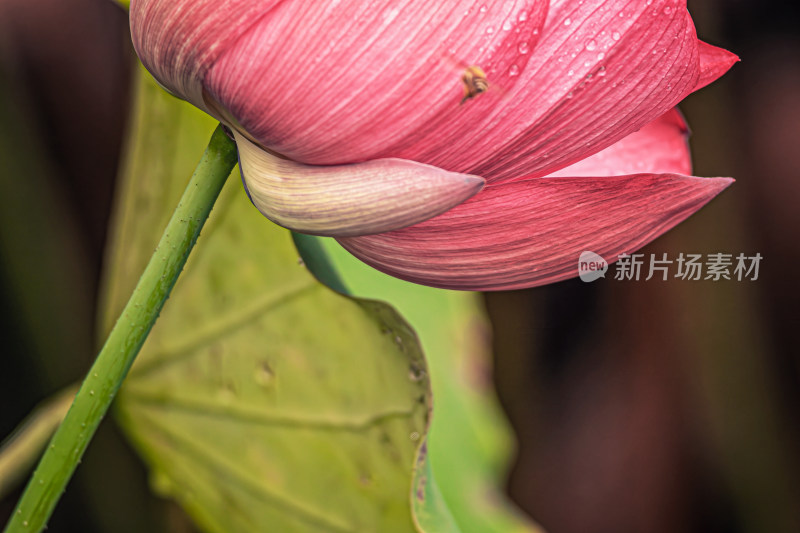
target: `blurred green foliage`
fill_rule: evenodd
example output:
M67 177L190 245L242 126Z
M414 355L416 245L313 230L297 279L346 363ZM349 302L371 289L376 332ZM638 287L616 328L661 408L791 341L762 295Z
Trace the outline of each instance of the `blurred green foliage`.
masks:
M427 423L429 396L424 361L411 328L389 307L381 303L352 300L320 285L300 263L288 232L265 220L250 204L237 179L227 185L176 288L121 391L117 405L119 419L151 467L154 489L177 498L200 524L209 531L412 531L409 493L415 455ZM213 122L209 117L162 92L144 72L141 78L131 145L120 193L106 287L105 318L115 318L172 207Z

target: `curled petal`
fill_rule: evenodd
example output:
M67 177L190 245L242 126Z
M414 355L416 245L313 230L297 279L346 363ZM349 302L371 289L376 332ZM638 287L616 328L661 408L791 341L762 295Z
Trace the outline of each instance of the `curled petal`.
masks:
M466 290L499 290L525 288L555 282L576 276L579 254L586 249L597 253L611 263L622 253L631 253L688 217L734 181L727 178L700 178L671 174L641 174L615 177L540 178L487 186L481 194L440 216L406 229L373 236L338 239L346 249L368 264L391 275L418 283L442 288Z
M466 200L481 190L485 181L477 176L454 173L424 164L398 159L381 159L348 165L328 166L311 166L284 159L266 151L235 132L243 178L252 202L269 219L285 227L307 234L346 236L365 235L402 228L423 221L440 214Z
M700 77L694 90L698 90L706 86L716 80L728 71L735 63L739 61L739 57L731 52L701 41L697 44L699 44Z

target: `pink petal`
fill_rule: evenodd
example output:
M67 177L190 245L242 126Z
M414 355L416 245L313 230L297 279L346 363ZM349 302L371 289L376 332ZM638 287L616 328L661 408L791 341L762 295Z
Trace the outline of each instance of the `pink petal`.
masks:
M547 2L532 1L519 8L508 8L506 2L486 2L485 14L471 4L471 12L454 2L426 2L422 13L384 2L321 4L297 2L281 4L230 48L208 72L206 87L262 144L293 159L313 164L335 164L381 157L397 157L420 161L454 171L479 174L492 181L544 175L599 151L663 114L696 87L700 74L698 40L683 0L655 0L649 4L636 0L607 0L596 2L551 1L546 24L541 23ZM461 104L463 93L462 73L467 65L478 65L485 71L493 89Z
M279 4L281 0L226 0L223 4L217 0L130 0L130 19L132 39L137 53L144 65L166 89L205 110L201 82L208 67L248 29Z
M599 151L642 127L671 108L694 88L698 76L696 31L683 1L665 0L649 2L605 0L602 4L562 0L553 3L543 37L528 67L532 71L531 82L498 119L498 149L471 168L491 182L546 175ZM525 112L526 103L536 101L532 117Z
M683 117L676 107L669 111L637 132L627 136L613 145L594 155L549 175L548 177L607 176L643 173L660 173L691 174L692 168L688 143L689 129Z
M701 41L699 42L700 62L700 77L694 90L699 90L716 80L727 72L734 64L740 60L738 56L728 51Z
M432 166L400 159L379 159L347 165L319 166L306 165L283 159L269 153L235 132L241 171L251 201L265 216L282 226L307 234L344 236L365 235L407 227L440 214L478 193L485 181L480 177L449 172Z
M378 0L367 2L285 2L261 20L218 60L207 76L206 88L261 144L292 159L312 164L339 164L383 157L396 157L386 149L403 141L410 133L427 130L446 115L461 115L462 127L481 114L470 102L459 105L464 95L463 71L472 64L487 65L495 70L506 69L514 62L523 69L537 42L549 4L540 0L504 1Z
M364 262L388 274L417 283L443 288L465 290L499 290L525 288L560 281L577 275L577 262L581 251L593 251L613 263L621 253L631 253L688 217L734 181L727 178L699 178L670 174L641 174L637 175L594 178L537 178L489 186L480 194L442 215L406 229L372 236L338 239L343 246Z

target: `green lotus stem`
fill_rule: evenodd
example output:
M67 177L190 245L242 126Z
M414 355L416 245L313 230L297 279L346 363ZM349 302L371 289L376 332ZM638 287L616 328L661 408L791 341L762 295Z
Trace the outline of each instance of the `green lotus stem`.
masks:
M63 421L54 434L5 529L6 533L41 531L46 524L85 450L149 333L172 289L226 180L237 161L236 146L219 125L212 136L207 148L192 177L132 295L85 379Z

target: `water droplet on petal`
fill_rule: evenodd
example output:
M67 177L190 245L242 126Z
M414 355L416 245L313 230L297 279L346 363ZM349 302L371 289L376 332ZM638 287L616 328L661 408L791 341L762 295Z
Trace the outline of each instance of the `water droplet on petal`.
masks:
M518 65L514 64L513 63L509 69L509 75L513 77L518 75L520 71Z
M612 33L612 39L616 41L620 40L621 36L620 33L615 31L615 32Z
M594 51L597 47L597 43L594 39L590 39L592 40L587 41L585 45L586 49L589 51Z
M528 15L527 11L521 11L518 16L518 20L521 22L523 22L527 20L528 19Z
M564 25L567 26L571 25L572 22L570 18L566 18L564 22Z
M518 45L518 50L520 54L527 54L529 50L529 45L527 41L521 41Z
M509 31L512 27L512 23L508 20L507 20L503 23L502 28L505 31Z

